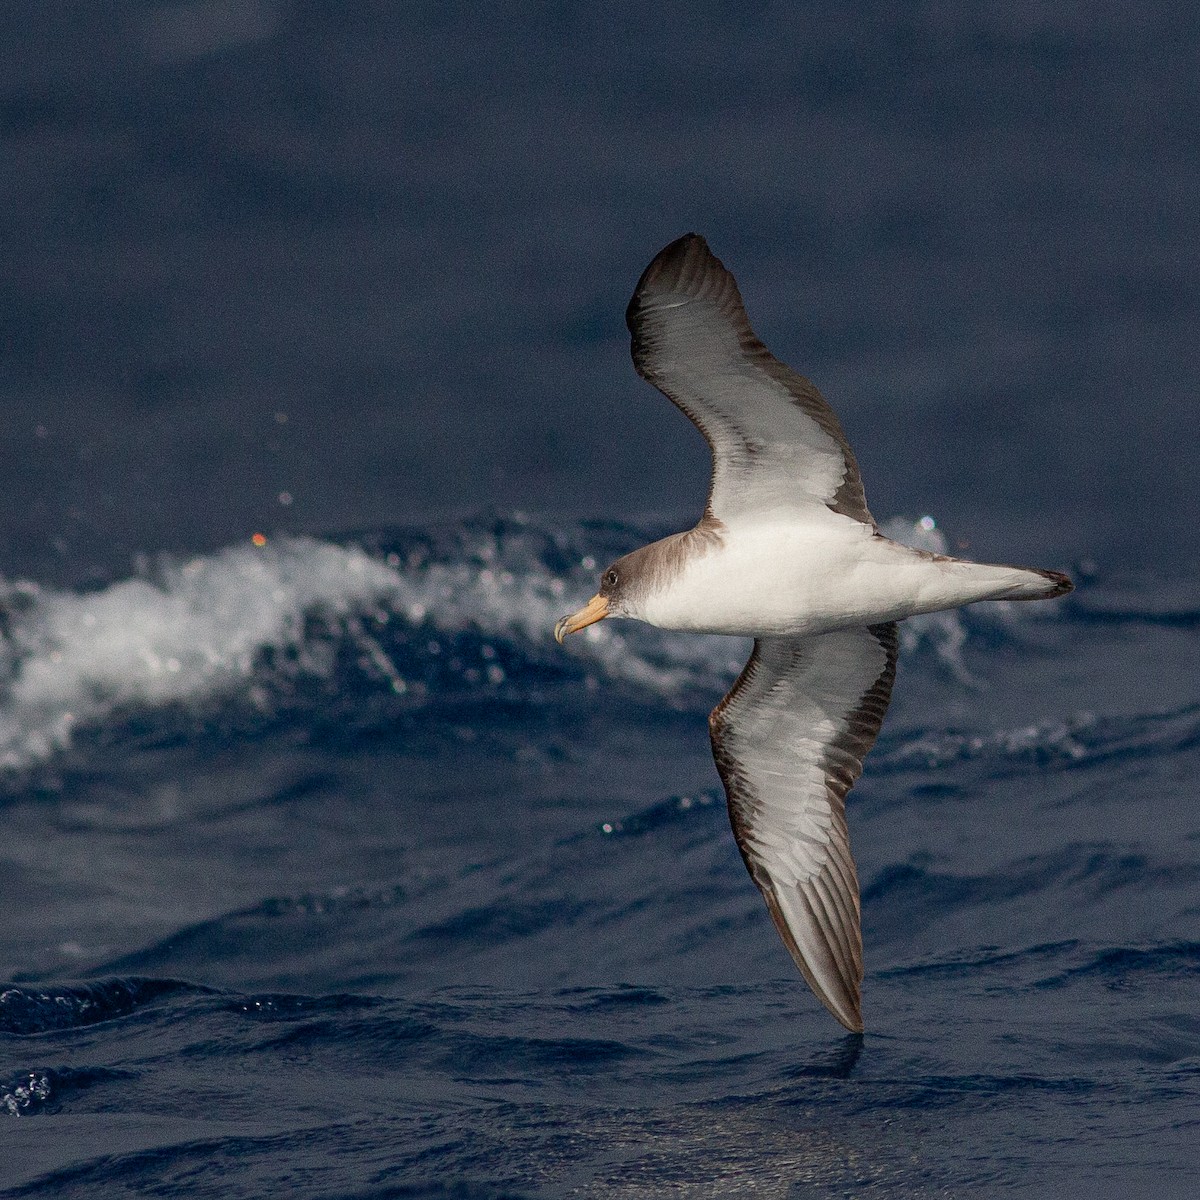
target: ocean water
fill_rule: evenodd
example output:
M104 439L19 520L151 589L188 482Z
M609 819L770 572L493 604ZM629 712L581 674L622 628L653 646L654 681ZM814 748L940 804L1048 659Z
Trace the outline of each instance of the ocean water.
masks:
M652 7L132 0L21 8L0 47L0 819L0 1196L67 1198L931 1197L1193 1197L1200 1172L1200 500L1195 486L1200 179L1200 10L1195 5L674 3ZM1056 604L986 605L905 623L895 701L848 810L863 892L866 1035L845 1035L796 974L733 845L705 723L749 645L607 622L557 647L551 632L615 556L695 519L708 478L703 440L631 370L622 312L638 273L665 242L699 230L738 276L755 326L778 355L815 379L842 419L887 532L935 550L1072 571L1078 590Z
M3 596L4 938L0 945L0 1080L5 1194L17 1196L695 1196L1072 1194L1188 1196L1200 1163L1200 946L1195 939L1200 858L1194 799L1200 747L1194 578L1150 581L1086 566L1074 596L1053 606L991 604L908 622L894 707L849 810L863 890L866 1037L841 1032L792 969L735 849L706 743L705 715L740 664L746 645L608 622L558 649L552 620L588 594L597 563L656 532L602 521L549 527L525 518L489 516L330 540L288 538L144 565L142 573L87 592L9 583ZM892 520L889 532L938 547L929 518Z

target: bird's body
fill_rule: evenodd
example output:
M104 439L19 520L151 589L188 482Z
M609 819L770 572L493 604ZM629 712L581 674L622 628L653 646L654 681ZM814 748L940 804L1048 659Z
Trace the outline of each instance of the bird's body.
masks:
M762 637L808 636L851 627L872 625L985 600L1042 598L1049 589L1046 574L1024 568L973 563L926 553L898 544L860 523L827 511L801 523L778 520L744 520L731 528L717 528L710 522L680 571L661 587L650 589L640 605L639 618L657 627L680 631ZM655 551L671 539L646 548Z
M591 602L556 626L557 640L609 616L634 618L665 629L754 637L754 651L739 678L710 717L710 737L737 844L783 941L814 992L846 1029L861 1031L862 950L858 883L845 820L845 799L882 724L895 674L899 619L985 600L1036 600L1070 592L1067 576L1042 569L975 563L907 548L882 536L869 511L856 462L836 417L814 386L773 357L751 329L734 279L697 235L687 235L663 249L642 275L627 311L635 366L697 425L712 449L713 471L705 513L693 529L640 548L610 566Z

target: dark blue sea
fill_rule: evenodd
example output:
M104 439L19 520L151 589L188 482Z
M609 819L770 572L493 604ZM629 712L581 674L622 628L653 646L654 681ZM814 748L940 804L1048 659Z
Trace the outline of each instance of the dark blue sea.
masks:
M0 1195L18 1197L356 1198L753 1197L1193 1197L1200 1168L1200 505L1196 490L1200 293L1200 19L1189 5L450 5L193 1L15 7L0 51L0 863ZM621 314L637 275L662 244L695 228L738 276L757 331L826 392L855 444L872 509L892 536L939 551L1071 571L1077 591L1056 604L991 604L906 622L892 710L848 807L863 896L865 1036L845 1034L795 973L732 840L704 719L740 669L749 645L608 621L557 647L552 625L588 597L609 560L698 516L708 472L703 441L631 368Z

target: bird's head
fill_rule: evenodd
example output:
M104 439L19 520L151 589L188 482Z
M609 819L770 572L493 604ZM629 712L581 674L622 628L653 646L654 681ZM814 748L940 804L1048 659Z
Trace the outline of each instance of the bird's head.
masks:
M555 626L555 638L561 644L567 635L578 632L590 625L611 616L622 617L634 617L638 615L630 582L635 572L631 570L633 555L628 555L609 566L602 574L598 591L582 609L561 619Z

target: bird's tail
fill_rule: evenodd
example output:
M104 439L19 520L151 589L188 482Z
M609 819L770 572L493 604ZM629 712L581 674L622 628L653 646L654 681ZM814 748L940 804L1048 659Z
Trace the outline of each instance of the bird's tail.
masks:
M1034 600L1060 597L1073 591L1074 587L1073 581L1064 573L1048 569L1032 568L1020 568L1026 579L1020 584L1020 590L1006 598L1017 600Z
M975 600L1036 600L1060 597L1071 592L1075 585L1065 573L1046 569L1021 567L1010 565L977 563L966 560L953 560L952 571L968 585L978 589Z

